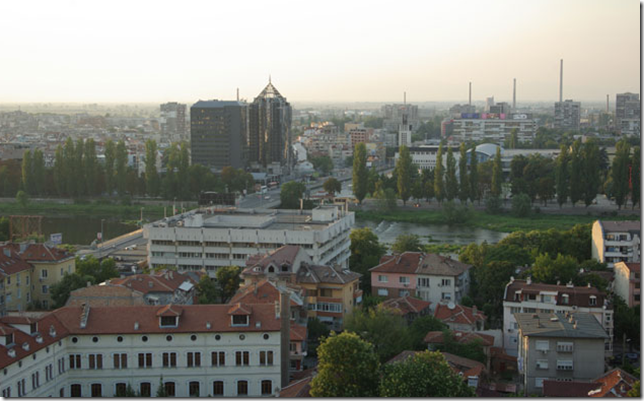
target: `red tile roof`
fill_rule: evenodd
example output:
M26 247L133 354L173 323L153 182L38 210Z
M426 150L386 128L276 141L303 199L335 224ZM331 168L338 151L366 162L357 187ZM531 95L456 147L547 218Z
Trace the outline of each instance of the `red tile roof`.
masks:
M290 340L298 342L305 341L307 337L307 326L305 325L301 325L293 323L291 323L290 328Z
M171 305L173 304L168 304L163 307L157 311L156 315L160 317L172 317L181 316L184 309L180 309L175 306Z
M427 254L419 252L405 252L401 254L386 255L381 258L380 264L368 270L374 272L408 274L418 274L448 276L457 276L468 270L472 266L437 254Z
M51 247L45 244L41 243L27 244L25 249L21 251L21 244L13 243L10 245L20 254L23 259L29 262L57 262L68 259L74 258L74 255L68 252L55 247Z
M477 310L475 315L473 308L451 304L454 308L450 308L449 305L442 304L438 304L433 315L438 319L446 323L451 323L475 325L478 320L484 322L486 318L484 314Z
M110 280L109 284L120 285L127 287L145 294L154 293L152 292L172 293L176 292L183 283L187 281L194 285L198 284L193 279L186 275L173 271L168 270L149 274L139 274Z
M381 307L389 308L404 316L411 313L413 314L417 314L428 308L431 304L431 302L425 301L409 296L403 296L405 297L395 298L389 299L381 303Z
M472 332L452 331L455 341L459 343L470 343L477 340L481 341L484 346L494 346L494 337L489 335L478 333ZM424 339L424 343L442 344L444 341L444 336L442 331L431 331L427 333Z
M311 376L291 382L290 384L280 391L278 397L283 398L292 398L311 397L310 392L310 383L313 378L312 374Z
M546 397L588 397L588 393L597 389L598 385L597 383L580 382L568 382L552 380L543 380L543 395Z
M32 266L25 261L9 244L4 246L0 247L0 275L5 276L12 275L32 268Z
M374 272L398 273L405 274L415 274L422 259L423 254L419 252L405 252L401 254L389 255L383 256L380 261L380 264L368 270Z
M639 379L618 368L617 368L605 373L593 382L601 386L597 390L587 395L594 397L625 397L627 392L631 389L634 382Z
M228 313L228 314L233 315L251 315L252 311L252 307L249 306L241 303L236 303L229 308Z
M80 306L86 303L92 307L105 306L123 306L146 305L145 301L141 292L119 285L105 284L107 285L96 285L82 288L72 291L68 300L65 306Z
M507 284L504 300L508 302L521 302L519 301L514 301L515 292L520 291L521 296L528 294L538 296L541 291L554 292L558 293L557 298L557 304L562 305L562 295L567 293L569 300L567 305L573 305L580 306L601 308L604 304L605 294L595 287L581 286L572 286L551 284L533 283L527 284L527 280L516 280ZM596 296L596 305L590 305L590 296Z
M624 263L629 270L633 273L640 273L641 269L641 264L639 263L626 262L628 263Z
M246 303L268 303L273 304L279 301L280 290L270 280L265 279L258 282L250 284L240 288L230 301L231 304L239 302ZM290 297L290 303L291 307L303 306L302 304L297 302L293 297ZM287 286L287 288L293 292L298 293L302 291L300 287Z

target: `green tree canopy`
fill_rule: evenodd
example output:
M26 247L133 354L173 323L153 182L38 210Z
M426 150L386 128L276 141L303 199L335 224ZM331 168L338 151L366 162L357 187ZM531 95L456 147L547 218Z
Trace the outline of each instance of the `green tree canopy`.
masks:
M632 207L640 203L641 187L641 150L640 146L636 146L633 150L633 155L631 161L632 170L631 171L631 193Z
M353 192L357 200L361 203L367 193L368 181L368 173L366 164L367 160L367 156L366 145L362 142L355 145L353 164Z
M89 276L84 277L74 273L72 274L66 273L61 280L54 284L50 288L50 292L53 303L53 308L59 308L65 306L70 294L73 290L85 287L88 282L92 282L94 278Z
M342 184L335 178L331 177L326 180L323 185L324 190L328 193L328 194L333 195L336 193L340 193L342 190Z
M420 252L422 249L422 245L420 241L420 237L415 234L403 234L398 236L394 242L391 247L392 251L397 253L410 252Z
M573 256L558 254L554 260L547 254L542 254L537 257L531 270L533 279L538 282L551 284L555 284L559 281L564 284L572 281L577 277L578 269L578 262Z
M470 196L470 185L468 179L467 169L467 165L468 155L466 151L465 143L461 143L459 150L460 154L459 161L459 193L458 197L462 203L465 203Z
M467 386L467 382L460 376L454 372L440 352L424 351L401 362L397 362L383 366L383 376L379 388L379 396L386 397L471 397L475 395L473 390Z
M220 290L218 286L208 275L201 276L201 278L197 286L198 298L198 304L216 304L220 303L221 299L221 294Z
M229 301L239 288L241 281L240 275L241 271L241 268L237 266L225 266L217 268L216 277L217 281L220 291L222 303L225 303Z
M443 201L446 196L444 184L444 178L443 155L443 147L441 142L437 155L436 162L436 166L434 170L434 195L439 203Z
M500 147L497 147L493 165L492 179L491 190L491 194L494 196L501 196L502 192L502 186L503 180L501 160L501 154Z
M328 175L332 171L334 167L332 159L328 156L321 156L317 157L312 157L308 159L313 165L316 170L320 172L324 175Z
M456 176L456 163L451 145L448 149L446 164L447 165L445 177L445 190L446 198L449 202L458 196L458 184Z
M353 229L350 234L350 252L349 265L353 271L362 274L362 287L366 295L371 293L371 277L369 269L379 264L381 257L386 253L386 248L380 243L377 235L369 228L365 228Z
M517 217L528 217L531 212L531 198L526 194L522 193L517 195L513 196L512 201L512 207L511 205L512 214Z
M446 324L433 316L429 315L416 318L409 327L409 334L411 346L416 350L424 350L427 346L424 339L428 332L433 331L442 331L448 328Z
M401 145L399 151L399 157L396 165L397 183L398 195L405 205L411 194L412 185L413 167L412 159L409 150L408 146Z
M362 339L355 333L344 332L338 335L332 334L321 343L317 350L318 356L318 373L311 382L310 394L314 397L374 397L378 395L379 372L380 363L372 345Z
M626 199L630 191L629 185L630 173L629 169L631 160L630 157L630 145L624 139L616 144L616 153L612 165L611 174L613 186L612 187L612 192L619 210L626 203Z
M306 186L302 182L291 181L282 185L280 193L281 208L286 209L299 209L300 205L300 200L303 196L306 190Z
M361 308L354 308L352 314L345 318L345 330L351 332L357 333L360 337L374 346L374 349L380 360L383 363L399 353L409 348L411 344L404 318L397 314L386 308L377 307L369 310L365 310Z

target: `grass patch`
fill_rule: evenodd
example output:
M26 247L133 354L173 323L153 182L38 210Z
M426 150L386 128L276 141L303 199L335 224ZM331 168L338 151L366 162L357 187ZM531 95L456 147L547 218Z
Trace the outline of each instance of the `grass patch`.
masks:
M515 217L509 214L491 215L481 211L471 211L471 216L467 222L458 225L464 227L472 227L501 232L507 232L539 230L546 230L552 228L560 230L567 230L578 224L586 224L591 223L598 219L613 220L640 220L640 216L636 214L625 216L604 216L580 215L536 214L526 218ZM372 211L356 211L356 218L375 221L391 221L430 225L448 225L447 218L441 210L400 210L392 212Z
M108 204L99 201L85 203L63 204L52 202L31 202L24 207L17 203L4 203L0 204L0 215L22 215L31 214L47 216L76 216L109 217L117 217L121 219L137 219L140 217L141 207L145 207L143 212L145 220L151 220L163 217L163 206L137 205L128 205Z

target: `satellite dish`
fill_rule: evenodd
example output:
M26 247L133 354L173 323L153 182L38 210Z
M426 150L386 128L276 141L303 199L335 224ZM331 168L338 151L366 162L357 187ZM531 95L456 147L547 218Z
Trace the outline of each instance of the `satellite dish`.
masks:
M455 303L451 301L448 303L448 307L450 310L454 310L455 308Z

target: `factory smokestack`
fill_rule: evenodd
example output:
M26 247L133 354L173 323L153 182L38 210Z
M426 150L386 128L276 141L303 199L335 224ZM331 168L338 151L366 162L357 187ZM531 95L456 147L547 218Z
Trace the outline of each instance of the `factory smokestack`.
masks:
M560 85L559 102L562 102L563 100L563 59L561 59L560 62Z
M606 97L606 113L609 113L609 94L607 94Z
M468 105L471 106L471 102L472 88L472 84L473 83L469 82L469 100Z
M516 109L516 78L514 78L513 81L513 103L512 108L513 110Z

